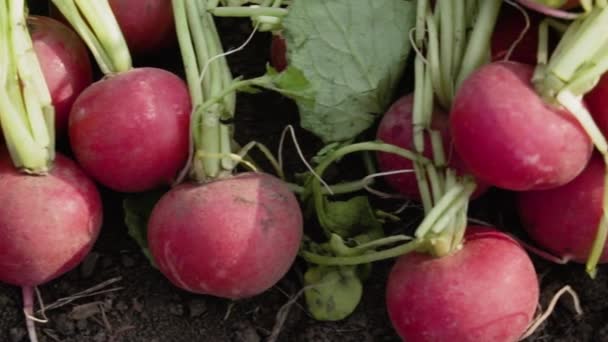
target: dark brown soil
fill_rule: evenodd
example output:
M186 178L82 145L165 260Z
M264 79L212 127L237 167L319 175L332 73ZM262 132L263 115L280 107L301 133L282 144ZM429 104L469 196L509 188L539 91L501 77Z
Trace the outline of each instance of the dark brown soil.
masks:
M56 280L39 287L46 305L117 277L119 280L105 288L115 291L79 299L59 308L46 311L49 323L37 325L41 342L59 341L68 342L123 342L155 342L228 341L253 342L266 340L273 330L278 310L301 289L302 265L296 264L291 272L276 286L266 293L253 299L236 302L187 293L172 286L147 261L127 234L122 220L121 195L104 190L106 217L102 235L88 259L78 268ZM535 259L542 290L541 307L545 307L555 292L565 285L571 285L580 296L584 314L577 318L569 298L563 297L551 316L528 341L542 341L561 342L608 341L608 267L601 268L595 281L588 278L581 265L557 266ZM340 322L316 322L308 315L301 300L292 306L279 336L279 341L362 341L400 341L392 330L384 305L384 289L386 276L392 261L376 263L372 276L366 283L363 301L353 315ZM237 141L258 140L275 150L284 125L297 123L297 114L292 103L274 94L263 94L239 96ZM27 340L21 306L19 288L0 284L0 341L14 342ZM235 75L253 77L263 73L269 45L269 35L258 35L246 50L229 58ZM473 215L504 227L515 227L517 223L510 206L511 197L495 190L474 205ZM238 46L245 40L251 29L247 21L222 20L219 25L227 49ZM314 138L299 129L297 134L308 156L321 145ZM166 56L155 60L142 61L138 63L166 66L179 71L179 59L166 60ZM303 170L297 158L287 158L287 168L290 172ZM285 152L285 156L296 156L290 146ZM406 223L413 217L405 217Z

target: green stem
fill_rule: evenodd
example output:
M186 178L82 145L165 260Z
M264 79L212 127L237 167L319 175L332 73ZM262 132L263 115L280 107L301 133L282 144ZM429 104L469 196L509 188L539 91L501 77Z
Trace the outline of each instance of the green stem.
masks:
M454 1L454 15L453 40L454 38L452 57L453 57L452 66L453 68L451 72L452 75L456 75L460 72L460 67L465 52L466 42L466 5L465 0Z
M426 32L425 23L428 10L428 4L429 6L428 0L417 0L416 17L416 22L415 41L418 48L422 48L424 42L425 32Z
M207 1L202 2L182 0L173 0L174 13L178 37L183 56L190 92L193 96L193 111L191 119L192 143L194 152L191 157L191 173L197 182L203 182L223 175L230 172L235 166L231 152L231 130L229 125L219 123L222 118L231 118L234 114L236 88L231 88L234 83L224 55L219 36L212 15L207 12Z
M94 1L88 0L75 0L81 14L82 13L109 57L110 57L114 73L129 71L132 67L132 63L130 53L125 39L121 31L117 21L107 0L98 0Z
M425 119L426 116L424 103L425 87L425 68L423 60L420 56L416 56L414 61L415 81L415 88L414 92L412 120L413 120L413 141L415 150L419 153L424 153L424 130L428 124Z
M31 38L27 29L25 14L25 0L0 0L0 122L8 150L15 166L29 173L44 174L50 169L54 156L54 113L49 92L34 50Z
M300 251L300 256L308 262L314 264L332 266L340 266L366 264L376 261L393 258L408 253L422 249L427 243L423 241L415 240L410 242L385 250L354 256L330 256L322 255L306 251Z
M244 17L267 16L277 17L281 18L287 16L288 10L283 8L275 7L217 7L215 8L209 9L209 12L215 16L220 17Z
M99 0L95 1L85 0L52 0L53 3L74 28L89 48L103 73L107 74L127 71L132 68L131 57L125 40L107 0Z
M489 48L490 40L502 2L502 0L482 0L480 6L479 13L476 18L476 22L467 45L465 53L459 73L456 79L456 90L464 80L476 69L485 62Z
M551 59L548 70L562 80L567 82L573 78L577 70L599 51L608 41L608 34L606 34L606 27L608 27L608 7L603 9L598 9L590 12L588 16L583 18L580 28L578 26L574 28L576 35L564 43L560 41L561 49L558 51L562 52Z
M603 203L602 213L595 238L586 264L586 270L590 277L595 278L597 271L597 266L605 248L606 242L608 238L608 164L607 155L604 155L605 172L604 175L603 198Z
M579 122L590 138L594 145L602 155L608 154L608 143L598 127L595 123L591 115L583 104L581 99L578 98L573 94L567 90L563 90L557 96L558 102L568 110L577 120Z
M359 180L347 182L331 185L328 188L324 187L321 188L321 195L340 195L353 193L361 190L372 182L370 179L365 179L363 180ZM307 192L307 188L291 183L287 183L291 191L298 194L302 194Z
M440 68L441 72L441 82L442 88L448 99L448 104L450 104L453 97L454 89L452 72L453 68L452 62L454 58L453 54L455 42L454 41L454 29L455 25L454 21L454 7L456 2L462 2L462 0L458 1L440 1L437 5L442 7L440 14L440 26L439 30L440 36L440 60L441 64Z
M440 62L439 42L437 26L433 15L429 14L427 17L428 43L427 60L427 66L430 70L433 87L437 100L443 108L449 108L449 101L448 94L445 93L442 84Z
M464 186L460 184L456 184L438 201L431 211L427 214L422 222L417 229L415 234L417 238L423 238L431 229L436 222L436 221L440 219L442 214L448 210L454 203L458 202L459 198L464 194L466 190Z

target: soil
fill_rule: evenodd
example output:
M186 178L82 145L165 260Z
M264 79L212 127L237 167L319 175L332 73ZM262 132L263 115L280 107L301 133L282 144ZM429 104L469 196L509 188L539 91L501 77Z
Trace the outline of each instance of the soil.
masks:
M39 288L44 302L48 306L63 298L72 297L80 292L111 280L116 280L102 289L110 292L79 298L58 308L45 310L49 323L37 323L40 341L85 342L158 342L225 341L254 342L267 340L276 324L278 310L299 292L304 265L298 262L282 281L266 293L252 299L235 302L184 292L174 287L150 265L128 234L122 221L121 194L102 189L105 207L105 221L102 234L93 251L81 266L65 275ZM584 314L577 317L570 299L563 296L549 318L527 341L608 341L608 267L601 267L595 280L589 279L581 265L555 265L533 257L541 280L542 295L540 306L545 309L555 293L565 285L570 285L579 294ZM291 306L277 341L358 341L400 341L392 329L384 305L385 280L392 261L375 263L372 276L366 281L363 301L351 316L341 322L318 322L309 317L301 299ZM242 142L257 140L276 150L281 131L287 123L297 125L297 113L293 103L275 94L262 93L253 95L240 95L237 116L237 141ZM19 289L0 283L0 341L27 341ZM512 208L512 195L499 191L491 191L473 205L471 216L491 222L500 227L518 227ZM262 75L268 57L270 35L257 34L245 50L229 57L230 64L235 75L250 77ZM241 20L221 20L218 25L227 49L239 46L247 37L251 30L249 22ZM172 54L166 52L155 59L139 60L137 64L162 66L180 72L179 59L166 57ZM295 129L306 156L310 157L322 144L301 129ZM288 172L303 171L291 143L286 150ZM414 225L421 214L414 208L395 229ZM33 13L42 13L44 9L32 7Z

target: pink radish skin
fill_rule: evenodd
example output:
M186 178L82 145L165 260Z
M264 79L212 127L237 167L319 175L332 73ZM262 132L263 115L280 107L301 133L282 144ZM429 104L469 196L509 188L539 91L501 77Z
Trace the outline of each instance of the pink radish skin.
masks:
M548 190L523 192L518 194L518 209L524 228L535 242L540 246L560 257L582 263L586 262L592 246L602 214L605 166L600 155L596 154L592 158L586 168L577 178L565 185L557 188ZM608 247L605 247L599 262L604 263L608 262Z
M110 5L129 47L131 53L137 55L152 54L157 50L170 46L177 41L174 25L171 0L109 0Z
M403 340L410 342L435 341L477 342L481 341L508 342L516 341L524 332L533 317L539 298L539 287L537 277L531 260L518 243L508 236L492 229L477 227L469 227L463 248L451 255L440 258L418 253L404 255L398 259L389 276L388 281L386 299L389 316L394 327Z
M56 135L60 137L66 133L69 114L72 106L78 95L88 86L92 83L93 78L91 65L87 48L75 32L60 22L48 17L34 16L28 16L27 21L34 48L51 95L53 105L55 109L55 121Z
M415 150L413 142L413 94L408 94L395 101L383 116L377 131L377 139L411 151ZM378 168L383 172L402 170L411 170L413 172L390 175L384 178L389 185L401 194L412 199L421 200L416 177L413 171L413 165L411 161L393 154L381 152L377 154ZM452 167L464 174L466 169L452 147L447 115L436 107L433 115L432 128L440 132L448 164ZM425 132L425 143L424 156L431 159L434 157L431 148L430 137ZM473 198L477 197L484 193L489 187L485 184L479 184Z
M188 148L189 124L191 104L187 86L180 78L170 72L154 68L139 68L113 76L107 77L93 84L80 95L74 105L69 118L69 132L70 142L76 158L88 174L105 186L117 191L126 192L136 192L148 190L162 185L169 184L188 159Z
M286 42L283 36L279 35L273 35L271 42L270 61L272 66L278 71L282 71L287 68L286 46Z
M593 147L589 138L577 121L569 112L545 104L535 91L531 84L533 67L515 62L495 62L481 67L465 80L456 95L450 117L450 129L456 150L466 166L478 179L501 188L512 190L536 190L552 188L565 184L575 178L583 169L590 157Z
M148 227L148 239L151 252L162 273L176 286L192 292L234 299L249 297L259 294L273 286L284 276L294 261L302 238L303 220L297 200L283 182L273 176L262 173L244 173L233 177L217 180L203 185L183 184L176 187L162 197L153 210Z
M19 286L36 286L47 282L74 268L88 254L100 231L102 220L102 202L94 183L70 159L58 154L53 168L47 176L32 176L16 171L7 153L3 152L0 158L0 234L0 281Z

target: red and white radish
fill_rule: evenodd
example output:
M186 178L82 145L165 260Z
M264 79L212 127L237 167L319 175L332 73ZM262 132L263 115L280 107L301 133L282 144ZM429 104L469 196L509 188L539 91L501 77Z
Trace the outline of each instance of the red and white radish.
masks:
M567 183L576 177L583 169L591 155L592 147L591 140L575 118L568 111L546 104L536 92L531 83L533 70L531 66L513 62L494 62L480 68L464 81L455 98L450 117L450 128L456 150L466 166L478 179L499 187L512 190L535 190L556 187Z
M235 299L254 296L270 288L284 276L295 259L302 236L302 216L297 200L282 181L266 173L243 173L236 176L213 181L204 185L184 184L173 189L158 202L150 217L148 235L150 250L159 268L176 286L194 292Z
M171 0L109 0L110 5L131 52L135 55L151 54L160 49L171 46L176 43L176 39L171 2Z
M199 74L205 66L197 63L195 56L207 59L222 55L223 51L213 17L193 3L186 0L177 0L173 2L182 53L196 112L191 116L192 138L195 151L188 169L194 180L175 187L163 196L153 209L148 225L148 242L151 253L161 272L177 286L188 291L235 299L257 295L275 285L286 273L296 258L303 232L303 218L296 198L281 180L268 174L255 172L233 175L234 163L230 145L231 127L217 118L231 119L234 114L234 92L228 92L221 96L217 94L231 85L233 79L223 56L216 61L216 68L207 81L213 88L200 87ZM197 56L193 45L201 43L200 38L207 42L204 56ZM200 36L189 37L189 27L205 27ZM193 11L195 15L187 15L188 11Z
M180 78L170 72L154 68L138 68L127 72L109 76L93 84L82 93L74 104L69 121L69 130L70 142L76 158L88 174L105 186L117 191L128 192L136 192L170 184L187 160L188 154L188 138L191 104L187 86Z
M530 258L518 243L507 235L492 229L477 227L468 227L463 247L452 254L439 258L420 253L407 254L399 258L390 273L387 286L386 301L390 319L399 336L405 341L411 342L432 341L444 341L475 342L482 341L509 342L518 340L530 323L534 315L539 297L539 286L536 274Z
M588 259L598 228L603 213L604 201L605 173L606 167L600 155L595 154L581 174L569 183L557 188L546 190L522 192L517 195L517 206L524 228L536 243L547 250L564 259L584 263ZM603 263L608 262L608 247L604 247L600 262Z
M103 185L120 192L141 192L171 183L187 159L188 152L189 115L192 109L187 86L178 76L167 71L155 68L132 68L130 51L108 0L101 0L95 3L67 0L52 0L55 5L87 43L106 77L90 86L78 97L70 113L69 124L70 143L76 158L88 174ZM148 15L148 10L157 13L163 9L170 14L170 1L156 2L152 1L124 2L119 1L114 4L122 9L129 5L141 9L136 16ZM152 25L160 25L164 23L160 20ZM147 35L154 31L147 30ZM133 13L125 14L130 17Z
M0 193L0 267L0 281L22 287L24 308L28 331L31 341L37 341L33 320L28 316L33 316L33 288L54 279L76 267L90 251L99 233L102 222L102 202L95 185L74 162L61 155L56 155L54 165L49 174L42 176L26 175L14 167L7 152L3 151L0 156L0 185L3 189Z
M93 80L92 69L87 48L75 32L60 22L48 17L36 16L28 16L27 22L34 49L38 58L47 86L51 95L53 105L55 109L55 127L57 136L62 136L67 130L69 112L76 98Z
M413 93L397 99L383 116L377 130L377 139L390 144L409 150L414 150L413 133ZM383 172L411 170L413 172L390 175L385 177L386 182L399 193L413 199L420 199L420 194L418 188L418 181L416 175L413 171L413 164L411 160L391 153L379 152L377 158L379 169ZM459 157L454 150L449 130L449 120L446 114L435 106L432 118L431 129L439 131L441 135L444 149L449 166L454 168L463 175L467 171ZM425 132L425 147L423 155L430 159L434 158L429 135ZM485 192L489 186L485 184L479 184L473 197L477 197Z

